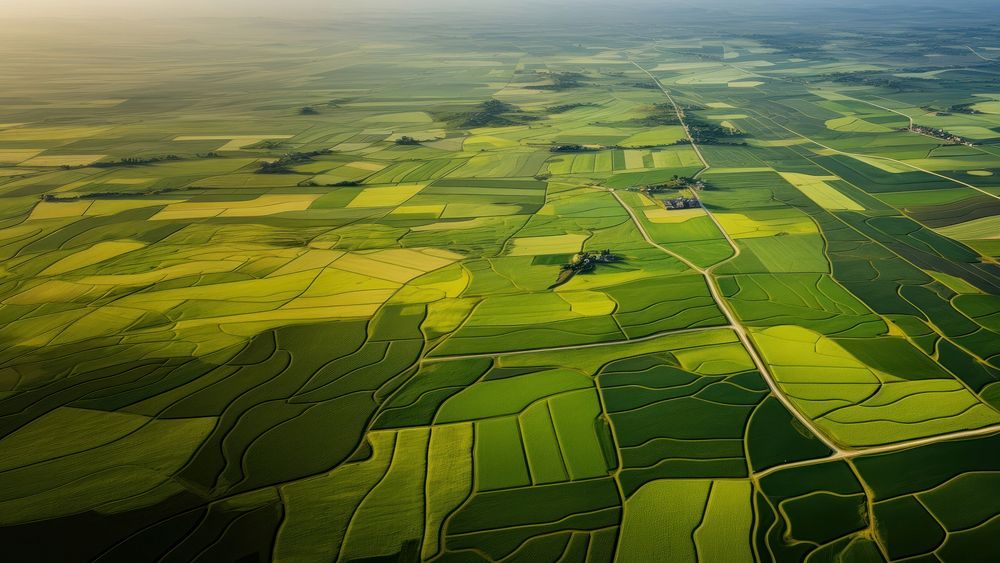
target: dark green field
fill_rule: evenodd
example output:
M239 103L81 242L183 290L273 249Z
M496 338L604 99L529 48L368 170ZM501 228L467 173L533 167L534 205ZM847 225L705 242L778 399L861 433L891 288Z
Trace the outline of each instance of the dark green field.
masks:
M393 5L382 12L205 19L9 18L0 43L0 561L142 562L501 561L547 562L998 561L1000 551L1000 12L988 3L944 8L927 4L734 6L645 3L608 6L585 2L581 6Z

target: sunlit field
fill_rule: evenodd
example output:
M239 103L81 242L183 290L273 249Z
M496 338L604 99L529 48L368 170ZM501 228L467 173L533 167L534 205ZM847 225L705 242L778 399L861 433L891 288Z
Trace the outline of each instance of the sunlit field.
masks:
M446 18L287 21L274 19L119 21L29 20L0 34L0 526L6 561L513 561L540 562L997 561L1000 552L1000 122L1000 16L989 12L978 21L916 15L874 23L795 12L809 24L790 26L766 16L654 12L640 24L625 17L545 28L553 13L490 22L486 5Z

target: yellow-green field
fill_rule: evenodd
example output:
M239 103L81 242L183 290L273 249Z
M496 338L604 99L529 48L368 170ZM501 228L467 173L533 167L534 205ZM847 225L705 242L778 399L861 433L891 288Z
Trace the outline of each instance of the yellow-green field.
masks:
M899 6L786 3L780 6L562 3L362 3L134 3L114 11L84 2L52 7L44 2L7 7L0 45L0 530L4 561L406 562L910 562L997 561L1000 459L1000 80L998 18L985 3ZM46 18L21 18L25 10L47 10ZM148 19L157 4L173 18Z

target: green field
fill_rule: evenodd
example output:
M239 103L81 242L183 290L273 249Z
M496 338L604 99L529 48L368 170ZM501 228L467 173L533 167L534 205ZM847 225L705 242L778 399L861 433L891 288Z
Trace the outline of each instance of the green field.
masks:
M615 5L390 3L334 7L294 0L288 6L243 6L224 17L149 18L143 13L9 19L0 35L0 536L5 561L359 562L364 561L645 562L1000 561L1000 127L1000 15L995 6L905 6L881 0L876 11L824 2L723 8L641 1Z

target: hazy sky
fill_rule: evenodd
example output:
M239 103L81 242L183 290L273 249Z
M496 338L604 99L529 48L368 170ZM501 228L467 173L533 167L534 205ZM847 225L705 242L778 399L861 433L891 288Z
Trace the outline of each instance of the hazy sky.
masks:
M432 8L441 9L469 8L492 9L499 5L531 5L530 0L0 0L0 15L61 16L78 16L114 13L122 15L147 16L265 16L299 16L320 15L329 17L346 12L376 12L382 10L408 10Z
M0 19L7 16L41 16L70 17L114 15L132 17L266 16L290 18L335 18L339 15L363 13L379 16L402 15L432 11L460 11L487 17L493 13L514 12L530 18L531 12L548 11L570 15L587 11L625 14L639 6L654 7L659 10L671 10L671 4L676 5L687 15L694 15L701 11L723 8L728 4L740 10L778 14L784 12L806 12L818 6L859 12L878 4L882 8L898 6L904 14L918 4L928 8L958 10L988 7L996 8L997 0L952 0L943 5L937 0L595 0L0 0Z

